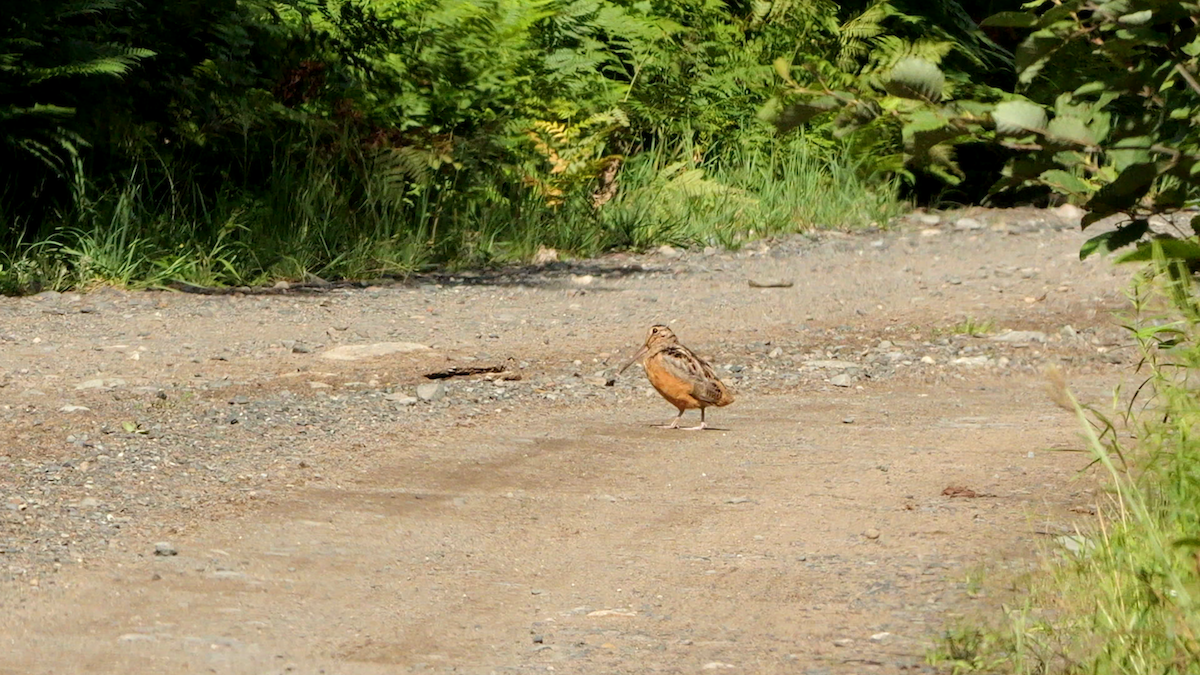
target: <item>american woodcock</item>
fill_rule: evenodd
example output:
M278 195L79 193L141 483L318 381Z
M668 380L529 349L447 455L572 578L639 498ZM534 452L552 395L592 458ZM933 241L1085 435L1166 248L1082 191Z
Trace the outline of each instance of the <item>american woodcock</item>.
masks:
M617 373L622 373L635 362L641 361L651 384L664 398L678 409L679 413L667 428L677 428L686 409L699 409L701 414L700 425L688 429L699 430L707 428L704 418L706 408L710 406L724 407L734 401L733 393L717 376L710 365L686 347L681 344L671 329L663 325L655 325L649 329L644 345Z

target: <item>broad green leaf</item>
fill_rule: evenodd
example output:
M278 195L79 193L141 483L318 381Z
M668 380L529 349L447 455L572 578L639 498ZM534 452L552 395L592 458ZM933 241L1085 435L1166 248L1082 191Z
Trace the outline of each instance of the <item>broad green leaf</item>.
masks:
M1085 146L1095 145L1096 141L1095 137L1082 119L1075 117L1059 116L1050 121L1046 128L1046 135L1051 138Z
M1121 16L1118 20L1121 24L1132 26L1141 26L1150 22L1153 16L1153 10L1149 9L1142 10Z
M1112 148L1108 151L1108 155L1119 172L1132 165L1150 163L1152 158L1149 148L1153 145L1150 136L1135 136L1121 139L1115 142Z
M774 110L764 109L763 114L772 116L767 119L781 131L788 131L801 125L824 113L838 109L842 107L842 103L832 96L824 96L807 102L789 104Z
M945 76L938 66L924 59L913 57L909 57L902 60L893 67L886 80L884 86L888 93L901 98L938 103L942 98L945 86Z
M1091 238L1082 245L1080 251L1080 259L1083 260L1095 253L1105 254L1129 245L1139 240L1148 230L1148 220L1137 220L1116 229Z
M1073 194L1089 194L1092 190L1091 186L1076 176L1060 169L1055 169L1044 172L1041 176L1042 181L1056 190Z
M1138 163L1130 166L1123 170L1115 180L1102 188L1092 197L1084 208L1094 212L1116 213L1131 211L1149 190L1158 174L1154 163Z
M1039 18L1035 14L1028 12L1005 11L997 13L984 19L980 24L981 27L1029 28L1037 26L1039 22Z
M1134 262L1146 262L1154 259L1154 249L1159 247L1165 257L1170 260L1189 261L1200 260L1200 243L1195 238L1185 239L1179 239L1168 237L1162 237L1140 242L1134 250L1117 257L1115 261L1119 263Z
M1019 135L1030 132L1042 132L1046 130L1047 116L1044 108L1030 101L1018 100L1000 102L992 112L992 117L996 125L997 132L1007 135Z
M1046 59L1055 51L1063 46L1063 39L1051 30L1043 29L1032 34L1018 46L1015 52L1015 64L1021 84L1030 84L1045 65Z

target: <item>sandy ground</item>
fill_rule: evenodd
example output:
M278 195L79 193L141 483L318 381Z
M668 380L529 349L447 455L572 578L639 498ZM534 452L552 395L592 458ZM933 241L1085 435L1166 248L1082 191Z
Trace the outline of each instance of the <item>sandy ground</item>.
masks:
M1112 312L1121 308L1125 271L1078 260L1079 228L1046 211L982 212L904 221L888 231L791 238L735 253L669 251L482 274L445 275L377 286L225 296L111 291L0 300L0 634L0 673L799 673L928 672L923 655L954 617L984 602L970 580L982 569L1023 569L1037 551L1084 519L1096 496L1083 468L1073 416L1050 403L1041 369L1057 364L1083 396L1101 401L1134 358ZM715 431L687 432L659 428L674 412L633 368L613 386L604 385L654 322L668 323L739 392L733 406L709 412ZM325 358L336 346L417 343L429 349L348 361ZM514 379L454 378L417 390L431 370L502 364ZM967 317L985 336L963 334Z

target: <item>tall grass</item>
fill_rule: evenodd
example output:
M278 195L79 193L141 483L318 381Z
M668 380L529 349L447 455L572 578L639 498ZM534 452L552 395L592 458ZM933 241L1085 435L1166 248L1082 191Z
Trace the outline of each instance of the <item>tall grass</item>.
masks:
M362 278L407 274L433 265L476 266L528 261L543 246L571 256L591 256L615 249L645 249L659 245L736 247L752 239L827 227L852 227L884 222L901 210L895 184L868 182L850 161L797 139L769 150L739 150L702 162L672 161L665 153L652 150L633 156L620 175L617 197L595 210L584 193L570 195L562 204L550 205L502 171L485 184L463 184L456 174L435 173L417 180L382 171L363 156L338 157L314 148L280 156L259 193L228 185L211 200L163 189L163 185L190 185L186 176L162 178L162 169L135 172L121 189L82 202L43 233L35 245L12 245L0 263L0 292L83 287L97 283L148 287L178 281L202 285L258 284L277 279ZM152 186L142 183L147 175L158 175L161 182Z
M1107 500L1090 529L1068 550L1048 558L1015 604L1005 608L1003 620L989 626L955 629L934 659L955 672L1052 673L1094 673L1098 675L1161 675L1169 673L1200 673L1200 488L1200 330L1200 315L1191 276L1182 268L1164 261L1160 253L1151 273L1137 278L1132 295L1136 319L1128 326L1144 356L1140 368L1146 376L1129 403L1111 418L1075 404L1088 448L1107 480Z

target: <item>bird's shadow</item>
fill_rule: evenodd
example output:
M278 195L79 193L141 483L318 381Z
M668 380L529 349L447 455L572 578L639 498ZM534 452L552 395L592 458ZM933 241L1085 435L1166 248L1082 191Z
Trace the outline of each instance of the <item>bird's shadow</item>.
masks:
M730 428L723 427L709 426L702 430L698 430L683 426L672 429L668 424L656 423L650 423L643 425L647 428L652 428L671 431L730 431Z

